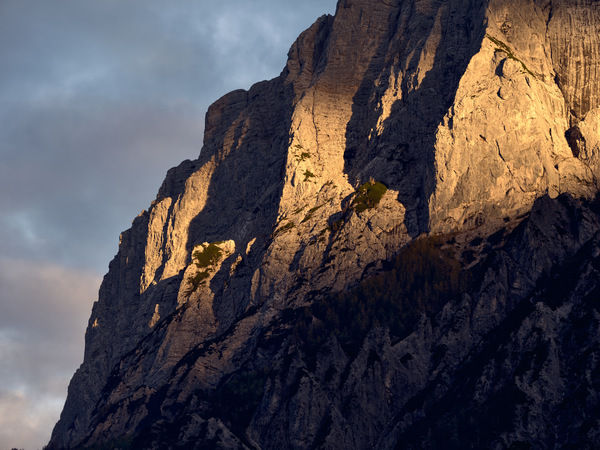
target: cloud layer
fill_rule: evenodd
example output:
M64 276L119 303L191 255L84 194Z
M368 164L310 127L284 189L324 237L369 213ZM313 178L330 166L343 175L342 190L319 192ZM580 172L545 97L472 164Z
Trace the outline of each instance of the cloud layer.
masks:
M201 149L205 111L210 104L226 92L277 76L284 66L287 52L297 35L321 15L334 12L336 0L308 0L300 3L287 0L219 0L166 2L158 0L83 2L79 0L4 0L0 2L0 154L0 359L0 448L41 448L47 441L65 399L67 383L83 356L83 333L102 276L117 248L119 232L129 227L131 221L154 197L168 169L185 159L196 159Z
M0 317L0 416L0 448L40 448L49 438L50 427L57 420L65 398L67 384L83 355L83 336L90 308L96 296L101 278L89 271L67 268L54 264L21 260L0 260L0 285L2 289L2 313Z

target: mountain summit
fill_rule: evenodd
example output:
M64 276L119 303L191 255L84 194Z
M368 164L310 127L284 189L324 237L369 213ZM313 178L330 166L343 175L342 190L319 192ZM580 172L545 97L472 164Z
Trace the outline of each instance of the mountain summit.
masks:
M321 16L293 45L280 77L225 95L207 111L204 142L199 158L171 169L152 203L121 236L119 250L104 279L87 327L84 361L72 379L62 414L48 448L251 448L592 448L600 442L600 219L597 195L600 178L600 2L591 0L339 0L335 16Z

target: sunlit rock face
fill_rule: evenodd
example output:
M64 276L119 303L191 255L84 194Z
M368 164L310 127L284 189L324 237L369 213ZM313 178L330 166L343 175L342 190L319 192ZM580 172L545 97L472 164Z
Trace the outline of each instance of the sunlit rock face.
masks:
M89 320L84 361L71 382L67 401L49 448L79 448L101 444L137 448L392 448L405 442L407 448L474 445L498 449L522 443L542 448L598 442L598 372L597 249L598 216L593 202L600 174L600 5L597 1L339 0L335 16L322 16L293 43L281 76L226 95L208 109L201 156L170 170L155 200L124 233ZM380 317L349 345L335 329L323 340L313 335L335 322L335 313L320 315L317 305L391 270L396 254L424 233L444 234L435 241L443 254L452 253L471 281L434 308L418 301L401 334ZM496 403L507 406L499 420L482 423ZM554 279L565 275L568 288L556 291ZM480 428L480 434L465 433L465 422ZM584 386L587 402L567 399L583 395L576 386ZM585 430L577 436L568 431L574 426Z

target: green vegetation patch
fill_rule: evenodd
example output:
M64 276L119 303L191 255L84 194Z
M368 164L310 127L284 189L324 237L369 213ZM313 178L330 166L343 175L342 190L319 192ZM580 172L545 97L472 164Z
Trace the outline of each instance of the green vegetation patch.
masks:
M323 204L319 205L318 205L310 209L305 217L301 222L302 223L306 222L312 218L315 212L325 205Z
M292 222L288 222L277 230L277 234L278 233L286 232L292 230L295 226L296 225Z
M213 270L212 266L218 263L223 254L223 250L218 246L224 242L220 241L217 242L211 243L202 250L195 251L192 255L193 260L192 261L198 269L205 269L197 271L195 275L188 280L190 287L189 294L196 291L200 286L205 284L210 275Z
M513 55L512 51L508 45L496 38L488 34L485 36L497 46L497 50L502 51L507 54L509 55Z
M356 195L351 204L355 211L359 213L377 206L388 189L384 184L372 180L365 183L358 188L356 192Z
M311 154L310 153L305 151L305 152L300 153L299 155L295 155L297 162L302 162L310 158L311 156Z
M310 180L310 179L315 177L315 175L307 169L303 174L305 178L304 179L305 182Z
M196 251L193 253L193 257L195 265L199 268L204 268L216 264L222 255L224 251L218 246L224 242L214 242L216 243L211 243L202 251Z
M302 162L308 159L312 156L310 152L304 148L301 144L295 144L293 148L295 149L294 156L297 162ZM295 152L300 152L299 154Z
M201 271L196 273L196 275L191 278L190 282L192 286L192 292L193 292L198 289L200 285L204 284L205 281L210 275L209 271Z
M497 46L495 50L505 53L509 59L512 59L520 63L524 71L530 75L534 78L536 77L528 68L523 61L522 61L515 56L512 50L508 45L496 38L495 38L488 34L485 36Z

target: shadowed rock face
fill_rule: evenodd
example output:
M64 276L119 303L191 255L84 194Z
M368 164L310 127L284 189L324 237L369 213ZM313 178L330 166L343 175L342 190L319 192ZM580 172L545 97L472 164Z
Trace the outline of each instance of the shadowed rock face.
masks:
M71 382L67 402L52 437L50 448L79 448L104 443L131 448L350 448L439 447L443 441L456 448L493 448L526 443L539 447L597 443L597 325L597 218L593 201L600 172L599 5L596 1L340 0L334 17L323 16L294 42L280 77L228 94L209 107L201 155L170 170L154 202L124 233L89 320L84 361ZM372 321L365 311L346 320L364 323L352 340L340 332L339 311L324 313L317 304L341 302L337 293L379 286L374 302L405 288L384 278L397 272L405 248L424 232L451 234L434 240L437 251L454 261L470 282L431 303L425 301L442 288L435 279L406 304L400 329L389 312ZM495 404L506 408L485 424ZM481 431L469 434L465 423ZM575 437L573 426L584 431Z

